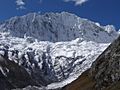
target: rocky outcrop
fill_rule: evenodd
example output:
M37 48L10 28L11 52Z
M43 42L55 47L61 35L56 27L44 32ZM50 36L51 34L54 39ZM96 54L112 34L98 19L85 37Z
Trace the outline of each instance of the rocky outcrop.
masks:
M38 84L36 80L35 82L32 77L25 69L26 68L24 68L20 66L14 62L9 60L3 56L1 54L0 57L0 89L3 90L10 90L16 88L21 88L25 87L29 85L32 85L41 86L39 82Z
M119 80L120 82L120 37L112 43L103 53L99 56L93 64L91 69L91 73L94 80L95 78L96 84L95 86L97 90L103 90L103 89L112 85L118 82Z

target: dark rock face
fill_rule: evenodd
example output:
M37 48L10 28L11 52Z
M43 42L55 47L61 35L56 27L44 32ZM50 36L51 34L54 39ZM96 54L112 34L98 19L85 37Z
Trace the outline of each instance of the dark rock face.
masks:
M120 37L112 43L97 59L93 64L90 72L91 72L92 77L93 77L94 80L95 78L96 84L95 86L97 90L102 90L114 84L119 81L120 81Z
M33 80L31 76L25 69L14 62L7 59L1 55L0 56L0 90L10 90L16 88L21 88L25 87L29 85L33 85L40 86L40 84Z

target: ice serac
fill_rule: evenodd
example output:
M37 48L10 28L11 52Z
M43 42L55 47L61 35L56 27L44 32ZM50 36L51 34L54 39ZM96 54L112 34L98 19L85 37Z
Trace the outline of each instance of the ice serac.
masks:
M69 83L78 77L79 75L90 67L92 63L97 57L99 55L103 52L106 48L118 35L118 34L115 29L112 25L104 26L102 26L97 23L95 23L86 19L81 18L73 14L67 13L68 12L64 12L60 13L47 13L43 15L38 14L36 13L32 13L22 16L18 17L14 17L1 23L0 26L0 54L1 54L6 57L10 60L13 61L26 69L33 78L37 81L41 81L41 78L43 79L42 81L46 81L47 89L61 87Z

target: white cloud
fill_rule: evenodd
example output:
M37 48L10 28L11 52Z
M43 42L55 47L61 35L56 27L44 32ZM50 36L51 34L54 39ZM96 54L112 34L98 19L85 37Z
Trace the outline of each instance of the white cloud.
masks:
M21 9L25 9L25 2L22 0L16 0L16 5L18 6L17 9L17 10Z
M81 5L89 0L63 0L66 2L72 1L75 2L75 5Z
M20 10L26 9L24 6L20 6L15 9Z
M16 3L18 6L25 5L25 2L22 0L16 0Z

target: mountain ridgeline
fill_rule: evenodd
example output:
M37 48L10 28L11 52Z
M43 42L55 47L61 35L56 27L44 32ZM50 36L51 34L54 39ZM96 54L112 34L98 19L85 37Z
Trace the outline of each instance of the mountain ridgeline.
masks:
M81 18L73 14L67 13L68 12L63 12L61 13L47 13L43 15L38 14L36 13L32 13L19 17L14 17L8 20L7 20L1 24L1 31L6 32L10 32L11 35L15 37L19 37L23 38L25 36L29 36L36 39L40 41L48 41L52 42L69 41L74 40L77 38L83 38L83 40L99 42L102 43L111 42L111 39L115 37L116 32L114 26L110 25L103 27L96 23L90 21L86 19ZM102 34L102 38L101 36Z

